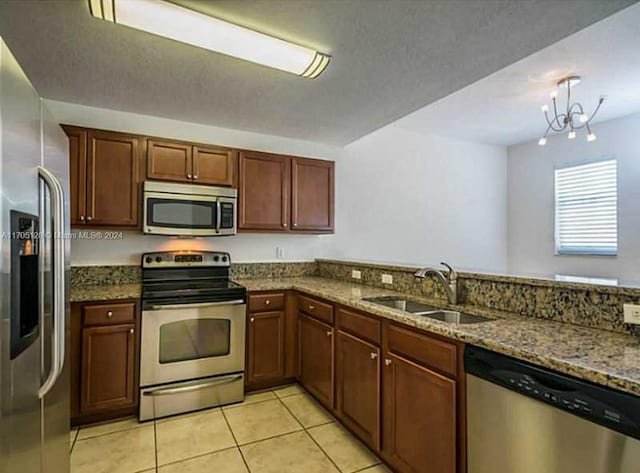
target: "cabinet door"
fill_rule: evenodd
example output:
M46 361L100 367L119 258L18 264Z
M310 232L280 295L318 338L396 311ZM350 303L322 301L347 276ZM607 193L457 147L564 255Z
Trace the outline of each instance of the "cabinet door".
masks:
M384 406L383 455L399 472L424 473L456 473L456 382L419 365L392 354L386 354L383 371L384 388L383 399Z
M294 158L292 162L292 229L302 231L332 232L334 228L334 162L310 159Z
M193 146L193 175L194 183L199 184L206 184L226 186L232 186L234 182L235 152L231 149L211 147Z
M139 155L139 137L110 132L94 131L89 131L88 138L89 147L88 152L87 197L87 223L97 225L136 226L138 213Z
M291 159L289 157L244 151L239 156L239 229L248 230L286 231L289 225L290 163Z
M298 347L299 359L299 376L301 384L329 409L333 409L334 399L334 387L333 328L304 314L299 313L299 343Z
M168 141L148 140L147 145L147 178L154 179L179 182L192 182L192 145Z
M74 127L64 126L64 129L68 137L69 143L70 173L70 194L71 224L74 225L84 224L86 216L86 195L87 189L86 185L87 171L86 165L87 161L87 134L86 130Z
M130 324L117 325L82 328L82 358L80 410L82 414L86 414L109 409L133 406L135 401L134 370L135 348L134 325Z
M285 313L281 311L251 314L249 321L248 350L249 358L248 362L249 378L249 383L262 382L284 377L284 347L285 325Z
M380 424L380 349L376 346L343 332L338 331L336 346L336 407L341 420L349 427L366 443L375 450L379 450Z

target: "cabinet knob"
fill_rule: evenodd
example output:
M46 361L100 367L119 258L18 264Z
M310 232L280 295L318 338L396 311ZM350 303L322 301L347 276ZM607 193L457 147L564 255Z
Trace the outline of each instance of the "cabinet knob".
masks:
M92 217L91 216L87 216L86 219L87 221L91 221L92 219Z
M270 304L270 300L266 300L265 303L265 305L269 305Z
M130 334L133 334L134 333L134 329L132 327L129 331Z
M297 223L293 223L293 227L297 227Z
M309 305L309 310L311 310L311 311L315 309L315 306L311 305Z
M255 319L254 317L251 317L250 320L251 323L253 323Z
M191 174L187 174L186 176L189 180L190 178L191 180L192 176Z
M108 311L107 313L107 317L112 318L113 314L113 312L112 311Z
M392 361L391 359L385 359L384 364L385 362L385 366L387 366L391 365Z
M326 334L328 337L332 336L332 331L330 330L326 332Z
M198 179L198 175L196 174L194 174L193 177L194 180L197 180Z
M285 227L286 229L287 225L286 223L282 223L282 227Z
M370 354L370 358L373 360L377 359L378 355L376 352L371 352Z
M85 221L85 216L81 215L80 217L79 215L79 219L81 222Z

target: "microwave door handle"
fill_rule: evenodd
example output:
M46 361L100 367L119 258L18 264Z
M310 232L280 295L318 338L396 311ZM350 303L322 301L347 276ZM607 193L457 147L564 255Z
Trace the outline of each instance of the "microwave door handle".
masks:
M221 229L221 203L219 198L217 198L216 201L216 233L220 233Z
M53 287L53 307L52 360L50 373L38 392L39 398L44 398L56 384L63 370L65 353L65 315L66 311L65 292L65 244L63 236L64 228L64 201L62 187L56 177L49 171L42 167L38 167L38 173L49 190L51 203L52 231L52 253L53 265L52 269Z

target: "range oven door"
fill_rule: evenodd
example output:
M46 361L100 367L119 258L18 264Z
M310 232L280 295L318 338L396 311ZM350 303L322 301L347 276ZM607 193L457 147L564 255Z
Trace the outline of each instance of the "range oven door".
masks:
M144 192L144 215L143 232L149 234L188 236L213 236L232 235L236 233L236 198L220 196L156 192Z
M143 310L142 318L141 365L141 386L145 387L174 382L190 380L225 374L243 372L245 356L245 334L246 304L243 300L221 302L151 306Z

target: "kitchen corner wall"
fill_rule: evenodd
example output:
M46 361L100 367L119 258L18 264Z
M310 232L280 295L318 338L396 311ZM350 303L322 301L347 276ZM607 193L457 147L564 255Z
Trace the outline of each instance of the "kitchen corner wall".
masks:
M235 262L276 261L276 247L284 248L283 261L309 261L326 253L325 249L334 236L326 235L245 234L228 237L186 239L144 235L139 231L124 231L122 239L97 242L93 240L72 240L71 245L71 257L73 266L89 265L139 264L141 253L150 251L189 248L228 251ZM60 123L205 143L301 156L328 159L339 162L344 152L343 148L330 146L288 138L209 126L164 118L86 106L58 101L46 100L46 106Z
M409 131L392 124L372 133L345 147L344 157L336 163L336 237L330 241L329 254L336 258L415 264L431 264L446 261L455 266L470 267L501 271L506 269L507 214L506 191L506 147L458 140L436 135Z
M534 141L508 148L508 247L509 273L523 273L585 275L617 278L621 280L638 281L640 276L640 173L640 113L593 125L597 138L596 142L587 142L582 132L575 140L567 140L566 133L550 137L545 147L540 146ZM554 223L554 167L582 163L610 157L618 158L618 255L614 257L565 255L555 256Z

